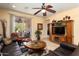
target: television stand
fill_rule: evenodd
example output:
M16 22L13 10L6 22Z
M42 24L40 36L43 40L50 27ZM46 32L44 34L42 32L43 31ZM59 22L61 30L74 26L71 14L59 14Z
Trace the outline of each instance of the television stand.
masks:
M52 34L52 41L58 43L65 42L66 40L66 36L64 35L58 35L54 34L53 36Z

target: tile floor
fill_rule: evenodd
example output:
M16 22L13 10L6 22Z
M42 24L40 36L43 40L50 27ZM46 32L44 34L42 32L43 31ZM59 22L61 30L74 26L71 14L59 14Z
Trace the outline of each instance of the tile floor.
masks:
M43 39L43 41L45 41L47 46L45 47L49 50L53 50L52 51L59 47L59 45L55 43L51 42L47 39Z

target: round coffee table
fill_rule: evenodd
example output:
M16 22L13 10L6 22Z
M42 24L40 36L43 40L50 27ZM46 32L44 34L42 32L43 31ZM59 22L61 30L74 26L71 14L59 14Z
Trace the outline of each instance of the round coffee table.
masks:
M43 41L35 41L37 40L29 42L24 46L30 49L39 50L40 49L44 49L46 47L46 43Z
M36 53L40 55L44 52L45 52L44 48L46 47L46 43L43 41L32 41L28 43L24 46L27 48L29 48L29 50L28 54L31 54Z

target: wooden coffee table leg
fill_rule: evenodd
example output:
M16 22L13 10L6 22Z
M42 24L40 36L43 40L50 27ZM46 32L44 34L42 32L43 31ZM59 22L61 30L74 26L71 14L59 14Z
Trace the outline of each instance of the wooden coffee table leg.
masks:
M29 49L28 52L30 54L32 54L34 51L31 49Z

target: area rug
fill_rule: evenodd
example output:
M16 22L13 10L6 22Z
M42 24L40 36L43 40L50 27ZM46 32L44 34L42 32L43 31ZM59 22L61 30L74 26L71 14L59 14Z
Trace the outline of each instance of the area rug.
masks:
M30 53L28 50L25 54L25 56L40 56L47 55L49 52L49 50L45 49L46 50L35 52Z
M47 50L42 51L44 52L36 53L29 53L28 51L24 53L22 53L24 54L20 56L57 56L53 51L49 50L45 49Z

